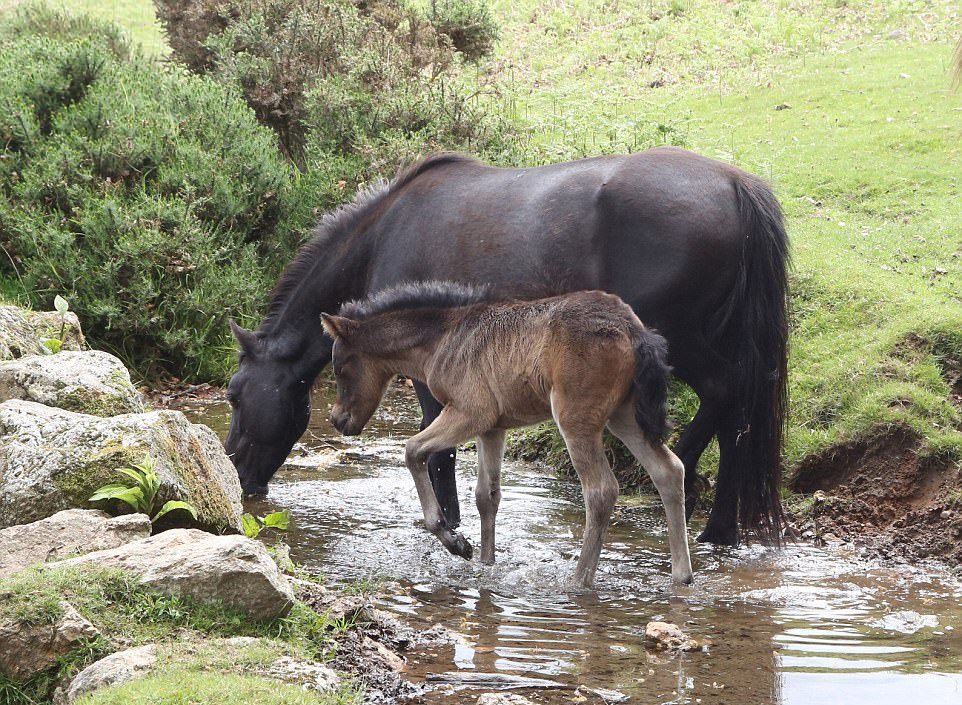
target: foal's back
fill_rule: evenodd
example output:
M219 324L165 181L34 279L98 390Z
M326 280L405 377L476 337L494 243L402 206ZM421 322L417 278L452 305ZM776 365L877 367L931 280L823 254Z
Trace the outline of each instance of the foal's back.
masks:
M538 422L552 415L552 397L578 398L603 427L606 417L629 395L634 367L633 346L644 328L632 309L616 296L599 291L587 291L532 301L483 304L458 311L445 341L437 356L438 364L431 372L429 386L442 402L467 399L494 426L506 428Z

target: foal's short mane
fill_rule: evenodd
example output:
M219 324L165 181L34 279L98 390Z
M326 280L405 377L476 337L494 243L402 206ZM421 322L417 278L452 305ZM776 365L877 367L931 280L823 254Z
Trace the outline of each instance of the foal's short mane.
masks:
M380 314L399 310L465 307L490 300L490 293L487 287L477 287L449 281L428 281L401 284L375 294L365 299L345 303L340 310L339 315L356 320L362 320Z
M351 201L324 215L315 228L312 239L302 246L293 260L289 263L271 294L268 311L260 326L261 331L269 330L280 314L293 291L309 276L312 269L323 256L327 247L335 236L353 229L386 198L396 193L424 172L441 165L477 162L473 157L456 153L438 153L405 167L389 182L382 180L359 191Z

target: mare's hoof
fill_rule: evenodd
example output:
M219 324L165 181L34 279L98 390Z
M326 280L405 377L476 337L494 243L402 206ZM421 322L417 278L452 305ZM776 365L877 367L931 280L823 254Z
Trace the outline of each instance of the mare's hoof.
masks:
M709 543L721 546L737 546L739 543L739 535L737 526L725 529L719 529L709 526L695 539L701 543Z
M473 553L472 545L465 539L463 535L455 533L453 542L449 545L447 545L448 550L454 555L460 556L466 560L471 560Z

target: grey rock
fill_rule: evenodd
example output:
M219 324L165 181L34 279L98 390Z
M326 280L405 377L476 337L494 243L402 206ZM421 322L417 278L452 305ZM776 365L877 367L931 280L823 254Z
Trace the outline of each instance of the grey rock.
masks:
M289 683L299 685L304 688L322 693L331 693L337 690L341 684L341 679L336 672L320 663L298 660L286 656L280 658L271 665L265 675Z
M15 360L0 362L0 402L10 399L23 399L63 409L107 417L127 413L140 413L145 411L143 400L131 381L129 373L121 361L108 352L92 351L63 352L53 355L27 355Z
M113 548L149 537L151 532L150 518L143 514L135 514L113 517L99 510L72 509L59 512L45 519L0 530L0 577L4 577L31 565L65 558L78 554Z
M25 355L42 355L48 352L42 343L43 339L54 338L59 339L60 335L61 319L60 314L55 312L36 312L14 306L0 306L0 360L7 360L19 358ZM65 318L64 340L62 350L84 350L86 346L79 321L74 313L68 312Z
M287 613L294 602L293 592L286 578L279 570L262 544L238 535L220 536L193 529L175 529L119 547L49 564L51 568L86 564L123 569L137 577L144 583L168 594L185 596L201 601L217 601L246 613L254 619L270 619Z
M102 485L127 479L117 473L117 468L139 463L147 453L154 459L161 486L157 498L159 504L174 499L188 501L199 511L196 525L216 531L239 530L242 510L240 486L235 469L215 433L205 426L191 423L180 411L159 411L102 418L54 408L24 400L10 400L0 404L0 528L43 519L65 509L90 506L88 499ZM185 511L166 515L162 521L194 523Z
M157 661L156 645L149 644L115 653L95 662L77 674L71 682L62 702L72 703L79 698L102 688L120 685L148 675L153 669Z
M59 619L51 624L30 624L17 621L6 621L0 624L0 673L16 682L23 682L55 665L58 659L86 641L97 637L100 632L65 601L61 603L62 613Z

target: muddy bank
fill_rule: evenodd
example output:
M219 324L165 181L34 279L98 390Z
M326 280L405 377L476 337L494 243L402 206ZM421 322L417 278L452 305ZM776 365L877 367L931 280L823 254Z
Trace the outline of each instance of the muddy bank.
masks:
M899 560L933 559L947 563L957 569L962 567L962 470L956 460L923 453L919 436L909 427L894 426L869 437L832 447L803 461L792 477L790 487L795 492L811 496L795 515L804 538L820 541L849 543L875 557Z

